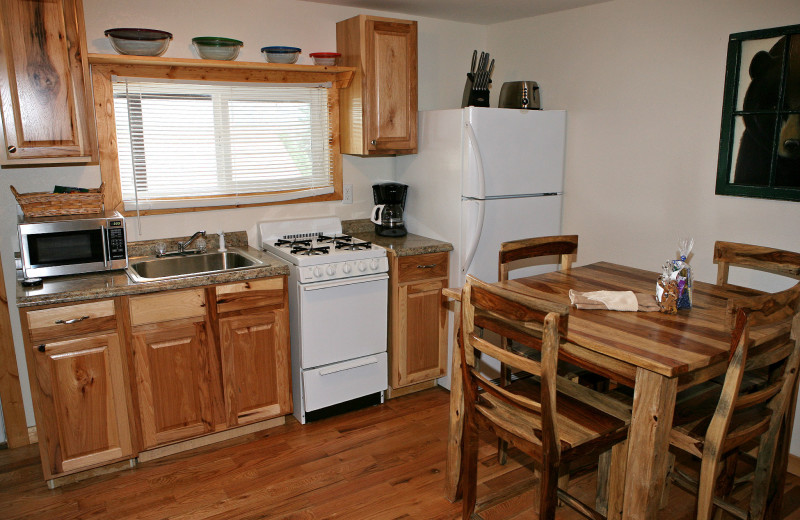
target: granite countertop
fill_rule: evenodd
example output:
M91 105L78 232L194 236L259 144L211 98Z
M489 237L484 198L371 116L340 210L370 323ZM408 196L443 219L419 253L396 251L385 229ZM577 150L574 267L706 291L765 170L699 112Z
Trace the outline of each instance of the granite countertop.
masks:
M441 241L410 233L402 237L390 237L380 236L375 233L374 224L368 219L343 221L343 232L360 239L369 241L384 248L398 256L407 256L452 251L454 246L450 243Z
M16 301L18 307L72 302L185 288L222 283L229 283L258 278L290 274L288 264L284 261L248 246L245 232L226 234L226 246L232 251L238 249L264 262L262 266L246 269L150 282L132 282L123 270L45 278L42 285L34 287L22 287L21 282L21 271L18 271ZM129 243L128 247L131 260L146 258L155 243L166 242L169 250L173 250L174 243L189 237L179 237L171 239ZM217 235L209 235L207 239L208 250L213 253L218 247Z

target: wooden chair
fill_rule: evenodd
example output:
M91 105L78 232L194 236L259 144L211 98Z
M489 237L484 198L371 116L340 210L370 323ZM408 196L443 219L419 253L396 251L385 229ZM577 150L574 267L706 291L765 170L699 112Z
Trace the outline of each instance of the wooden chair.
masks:
M687 390L688 397L679 395L670 440L670 446L702 459L698 482L674 468L670 476L674 483L698 494L697 519L704 520L711 518L715 505L741 519L761 519L766 509L767 493L780 431L793 400L800 361L800 283L789 290L754 298L728 301L728 316L733 328L730 362L721 387L712 383ZM747 511L726 500L731 491L739 449L756 439L759 446L753 479L753 489ZM752 330L763 326L776 327L783 331L778 340L757 352L748 352L749 336ZM722 495L715 497L715 486ZM717 482L721 473L723 482Z
M759 246L731 242L717 241L714 248L713 262L718 264L717 285L732 285L728 283L729 267L734 266L760 270L794 278L800 279L800 253Z
M582 503L559 488L557 483L560 467L579 457L604 456L610 467L623 467L626 455L625 442L630 416L629 410L604 395L558 376L556 370L559 348L567 327L569 306L536 299L487 284L469 275L461 296L462 315L460 348L464 382L464 427L461 478L464 486L463 519L472 518L476 508L478 427L484 427L530 456L540 471L539 519L554 519L558 498L588 518L600 519L605 517L600 512ZM504 387L489 380L476 369L476 358L479 352L533 375ZM504 349L479 337L475 327L480 327L541 351L541 362ZM606 504L601 503L596 506L600 511L606 510Z

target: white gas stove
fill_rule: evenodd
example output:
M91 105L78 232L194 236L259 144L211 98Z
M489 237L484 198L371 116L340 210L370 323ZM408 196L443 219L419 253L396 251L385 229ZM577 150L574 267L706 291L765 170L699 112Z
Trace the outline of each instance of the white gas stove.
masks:
M388 264L385 250L379 246L342 234L341 221L336 217L261 222L258 226L260 248L290 263L289 292L294 414L301 423L329 415L353 405L381 402L388 383L387 348Z

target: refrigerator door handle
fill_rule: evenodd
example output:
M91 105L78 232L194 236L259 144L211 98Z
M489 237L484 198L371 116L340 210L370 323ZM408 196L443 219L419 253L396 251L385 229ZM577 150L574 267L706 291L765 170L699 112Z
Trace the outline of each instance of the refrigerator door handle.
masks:
M465 124L467 132L467 136L474 154L476 160L477 174L477 181L478 195L474 198L485 199L485 176L481 152L478 143L478 141L473 128L470 122L466 122Z
M481 236L484 223L486 201L473 199L468 199L468 202L475 202L478 206L478 215L475 223L472 227L472 232L468 245L464 251L464 257L462 263L462 273L466 274L469 267L476 253L479 241Z

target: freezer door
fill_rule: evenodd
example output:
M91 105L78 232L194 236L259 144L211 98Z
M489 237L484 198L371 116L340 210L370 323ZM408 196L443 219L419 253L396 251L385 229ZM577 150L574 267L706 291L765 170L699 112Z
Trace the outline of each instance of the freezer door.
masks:
M512 195L547 193L562 193L563 181L566 111L543 111L470 107L466 109L464 121L463 196L478 198Z
M463 284L466 274L471 274L484 281L493 282L498 280L498 257L500 244L507 241L519 239L560 234L561 227L562 195L549 196L511 198L482 201L466 200L462 202L462 221L464 225L462 232L461 250L457 251L460 271L459 285ZM546 264L534 265L512 271L512 278L542 273L555 270L557 260L549 257ZM480 223L481 206L483 206L483 224ZM452 279L450 285L455 285Z

